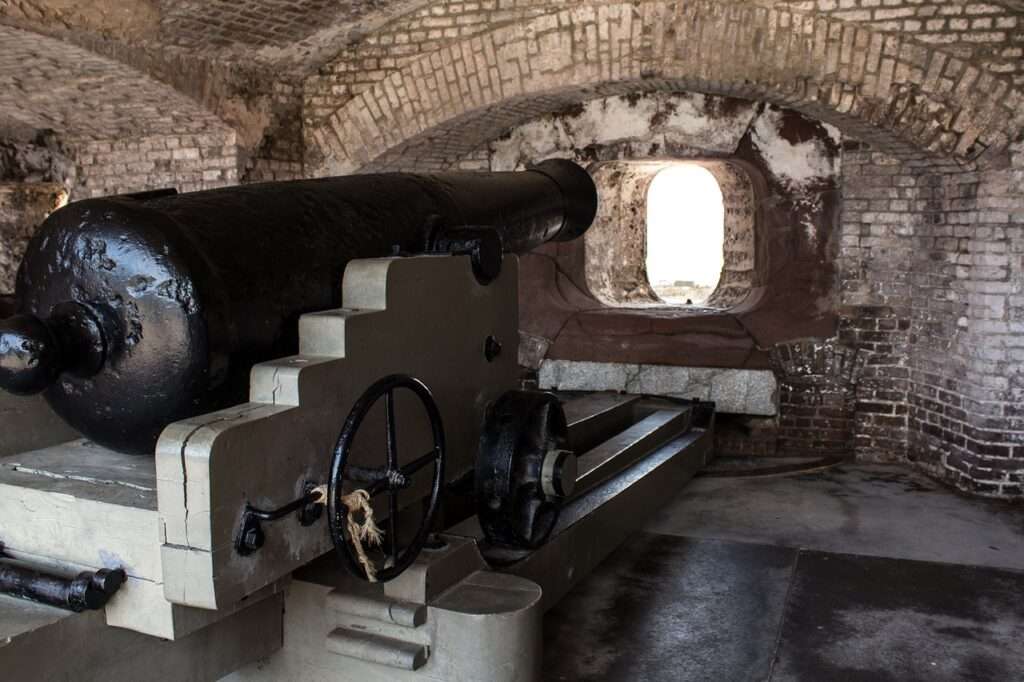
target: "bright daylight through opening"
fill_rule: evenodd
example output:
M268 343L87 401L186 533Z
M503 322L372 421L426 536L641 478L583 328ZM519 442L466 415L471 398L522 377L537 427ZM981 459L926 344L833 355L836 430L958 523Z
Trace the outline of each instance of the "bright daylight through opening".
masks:
M682 164L660 171L651 182L647 198L647 245L646 264L648 280L655 292L665 303L699 305L707 301L718 285L724 261L724 208L722 192L713 174L699 165Z

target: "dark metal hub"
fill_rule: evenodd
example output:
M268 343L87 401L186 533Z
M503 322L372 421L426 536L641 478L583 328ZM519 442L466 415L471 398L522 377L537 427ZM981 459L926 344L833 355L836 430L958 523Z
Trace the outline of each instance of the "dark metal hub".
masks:
M532 550L544 544L554 528L565 499L572 491L576 477L575 457L568 447L568 429L560 401L550 393L530 391L509 391L489 409L478 453L475 483L478 515L482 529L492 545Z

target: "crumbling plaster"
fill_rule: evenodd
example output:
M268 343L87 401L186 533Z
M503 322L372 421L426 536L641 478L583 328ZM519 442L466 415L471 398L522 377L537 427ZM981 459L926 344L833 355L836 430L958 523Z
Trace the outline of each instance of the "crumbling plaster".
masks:
M548 357L573 360L721 367L768 367L767 348L792 338L835 335L837 320L834 307L838 217L839 138L836 131L792 112L747 102L686 93L637 94L596 101L533 121L486 146L485 164L491 167L519 167L554 155L596 164L599 181L605 164L632 159L653 159L653 163L696 158L713 170L722 163L741 171L751 184L750 198L737 201L735 220L746 216L756 227L747 235L753 243L737 244L736 261L743 268L747 257L753 267L737 289L742 290L717 311L663 306L636 308L636 299L646 295L642 285L634 290L633 306L610 307L595 290L608 285L610 273L601 268L634 260L623 282L640 282L638 248L603 249L604 233L617 228L599 224L595 235L580 242L549 245L523 259L521 327L532 340L527 347ZM703 112L704 121L689 121L688 116L677 116L673 127L663 127L667 111ZM524 146L514 153L509 140L524 140ZM527 366L538 367L540 358L527 356ZM576 145L576 130L591 131ZM720 167L718 173L728 186L729 177ZM725 140L732 140L733 148L725 151ZM634 237L641 230L631 222ZM711 149L701 147L710 138Z

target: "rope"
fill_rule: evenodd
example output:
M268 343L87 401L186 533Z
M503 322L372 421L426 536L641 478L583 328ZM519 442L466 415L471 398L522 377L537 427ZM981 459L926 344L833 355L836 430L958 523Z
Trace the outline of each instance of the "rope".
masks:
M359 562L363 567L369 582L377 583L376 573L377 569L367 555L363 543L370 547L380 546L383 532L376 524L372 507L369 502L371 496L364 490L360 489L341 497L341 503L347 508L346 523L350 540L356 552ZM356 511L361 511L363 516L362 523L357 522L354 517Z

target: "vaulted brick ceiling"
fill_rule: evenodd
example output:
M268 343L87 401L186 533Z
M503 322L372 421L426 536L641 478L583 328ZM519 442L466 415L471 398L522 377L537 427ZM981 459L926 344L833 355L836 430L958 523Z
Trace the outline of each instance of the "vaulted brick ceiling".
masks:
M86 33L111 39L119 43L163 47L186 54L241 64L264 65L313 71L350 43L404 14L431 4L431 0L15 0L7 2L0 0L0 22L13 22L20 27L55 32ZM831 11L845 6L833 0L750 0L753 4L793 6L802 9ZM1016 11L1024 11L1024 0L986 0L987 5L1001 6ZM942 4L970 4L973 0L928 0L929 7ZM521 9L524 3L508 3Z
M12 125L31 130L54 130L66 141L101 140L166 135L172 136L209 133L227 135L227 129L222 122L184 95L115 61L48 37L0 25L0 126Z
M233 45L247 45L255 47L286 47L308 38L313 34L329 26L355 24L375 13L385 11L389 6L401 4L396 0L262 0L160 0L160 37L175 44L204 50L221 48Z
M393 18L425 4L427 0L22 0L11 3L0 3L0 17L24 27L45 29L49 32L81 31L128 44L145 44L184 49L194 54L228 60L244 59L262 63L307 63L321 60L353 40Z

